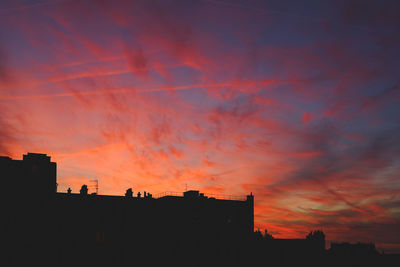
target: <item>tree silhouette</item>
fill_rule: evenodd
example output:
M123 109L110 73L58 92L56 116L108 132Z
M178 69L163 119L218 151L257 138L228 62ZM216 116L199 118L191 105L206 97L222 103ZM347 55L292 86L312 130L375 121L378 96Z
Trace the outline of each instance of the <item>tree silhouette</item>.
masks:
M255 231L254 234L256 240L262 240L263 238L263 237L262 233L259 229Z
M307 240L325 240L325 235L322 230L317 230L313 231L310 231L310 232L306 237Z
M266 231L268 230L266 228L264 231L264 239L268 240L273 239L274 239L274 237Z

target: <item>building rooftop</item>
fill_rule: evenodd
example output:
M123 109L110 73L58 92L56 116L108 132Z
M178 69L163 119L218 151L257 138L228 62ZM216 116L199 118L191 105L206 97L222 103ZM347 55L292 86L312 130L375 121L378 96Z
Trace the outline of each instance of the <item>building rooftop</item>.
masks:
M214 194L209 194L205 195L204 193L200 193L199 191L195 190L191 190L183 192L167 191L163 192L155 195L155 198L162 198L175 197L194 198L215 199L226 200L245 201L247 200L247 196L232 195Z

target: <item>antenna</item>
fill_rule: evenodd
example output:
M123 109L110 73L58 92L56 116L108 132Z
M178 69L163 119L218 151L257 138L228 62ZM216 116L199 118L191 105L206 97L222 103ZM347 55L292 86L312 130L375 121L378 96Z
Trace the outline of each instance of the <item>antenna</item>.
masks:
M94 179L96 180L91 180L89 181L93 184L90 185L90 188L94 188L96 191L96 196L98 193L98 187L99 189L98 183L98 179Z
M185 191L187 191L187 183L185 183Z

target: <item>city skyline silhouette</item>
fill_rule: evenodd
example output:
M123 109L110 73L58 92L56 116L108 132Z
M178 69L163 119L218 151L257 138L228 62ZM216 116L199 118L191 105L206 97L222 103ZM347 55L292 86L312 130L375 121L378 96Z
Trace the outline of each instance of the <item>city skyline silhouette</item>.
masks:
M51 266L131 266L143 265L154 266L161 264L181 266L219 266L224 263L233 266L261 266L267 263L283 266L353 266L357 263L361 266L396 266L400 261L400 254L391 254L379 253L373 243L332 243L329 249L326 248L325 234L320 230L310 231L304 239L276 239L265 230L264 234L259 230L254 231L254 197L251 193L244 198L229 196L209 196L196 190L189 190L180 194L166 192L155 197L149 192L139 192L135 195L131 187L127 189L125 195L117 196L100 195L96 192L89 194L87 185L83 184L76 194L69 187L67 192L57 192L57 165L47 154L27 153L22 160L14 160L8 157L0 156L0 167L6 180L3 185L9 189L3 196L9 203L3 212L5 218L2 233L8 251L3 260L8 266L38 265Z

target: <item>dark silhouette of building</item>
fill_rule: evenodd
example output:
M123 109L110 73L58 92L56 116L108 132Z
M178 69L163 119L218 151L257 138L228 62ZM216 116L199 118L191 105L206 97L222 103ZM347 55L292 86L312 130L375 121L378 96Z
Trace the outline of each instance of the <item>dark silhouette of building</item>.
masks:
M371 243L356 243L352 244L352 243L345 242L343 243L331 243L330 252L334 254L345 255L343 256L357 255L361 255L363 256L373 254L378 254L378 252L375 247L375 244Z
M191 190L180 195L162 194L156 198L147 192L142 196L140 192L134 198L132 189L128 189L124 196L113 196L88 194L88 187L84 184L78 193L74 193L70 190L66 193L57 193L56 178L56 163L50 161L50 157L43 154L27 153L22 160L13 160L8 157L0 157L0 164L7 190L6 195L9 200L17 205L10 206L6 213L6 226L3 234L10 245L7 257L8 266L38 265L43 266L145 266L172 263L179 266L197 266L229 264L234 266L239 262L231 255L238 255L245 249L242 241L251 237L254 226L253 216L254 202L254 195L235 200L208 197L198 191ZM214 262L209 264L211 258Z
M18 195L21 197L31 198L35 196L35 198L45 198L52 197L57 190L56 173L56 163L50 161L50 157L44 154L28 153L27 155L23 155L23 160L12 160L11 158L0 156L0 166L2 174L4 187L8 189L4 191L5 195L14 197Z
M336 243L332 242L330 248L327 252L327 254L331 260L330 261L331 265L338 266L341 262L345 261L348 266L388 266L383 264L384 256L380 255L376 249L374 243L356 243L354 244L345 242L343 243Z

